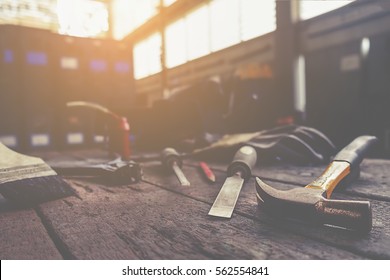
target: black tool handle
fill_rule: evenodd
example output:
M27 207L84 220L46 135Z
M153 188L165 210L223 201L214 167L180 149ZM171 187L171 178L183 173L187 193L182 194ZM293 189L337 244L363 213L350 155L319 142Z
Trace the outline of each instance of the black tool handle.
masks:
M179 153L173 148L168 147L163 150L161 154L161 161L164 167L171 168L175 162L180 168L182 165L182 161Z
M241 173L241 177L245 179L246 180L250 178L251 176L251 171L254 166L255 166L257 159L257 155L256 151L253 147L249 146L242 146L236 153L234 156L233 160L229 166L228 165L227 173L229 177L232 176L238 172L239 172Z
M359 167L359 166L370 147L378 140L375 136L369 136L365 135L367 136L362 136L358 137L349 144L344 148L334 157L333 161L345 161L351 164L350 168L352 171Z

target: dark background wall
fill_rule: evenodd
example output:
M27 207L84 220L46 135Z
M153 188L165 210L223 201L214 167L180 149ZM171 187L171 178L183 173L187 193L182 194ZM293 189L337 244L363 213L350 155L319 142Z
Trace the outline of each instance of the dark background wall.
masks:
M308 124L323 130L339 146L344 145L358 135L365 134L372 134L377 136L381 142L377 146L376 156L390 156L389 138L390 124L390 116L389 112L390 104L390 53L389 38L390 17L388 1L360 1L350 7L346 6L340 9L307 21L300 26L300 47L306 61L306 108Z
M96 112L87 110L65 108L68 101L85 101L96 102L113 110L124 114L133 103L134 93L132 89L133 82L131 52L125 45L113 40L102 40L63 36L45 30L11 25L0 25L0 139L10 146L20 150L28 150L36 148L62 147L68 145L92 145L95 141L94 123L92 120L96 118Z

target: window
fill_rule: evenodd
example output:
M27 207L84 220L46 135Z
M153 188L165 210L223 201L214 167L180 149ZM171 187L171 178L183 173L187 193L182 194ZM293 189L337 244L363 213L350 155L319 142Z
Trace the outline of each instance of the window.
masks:
M210 40L209 17L209 9L206 5L197 9L183 18L169 25L165 30L166 42L166 66L169 68L175 67L188 61L205 55L210 53Z
M168 25L165 30L165 46L166 54L165 63L167 68L171 68L208 54L212 52L220 50L238 43L242 41L248 40L272 31L276 29L276 21L275 0L214 0L190 12L178 20ZM150 58L151 54L145 51L148 48L145 40L137 45L134 53L138 55L139 61L143 56L145 61ZM144 77L151 74L145 65L135 62L135 72L139 74L137 77ZM158 68L161 70L161 63ZM167 5L166 0L163 4Z
M159 33L155 33L146 39L138 43L134 47L133 53L134 61L134 75L136 79L138 79L157 73L162 70L161 63L161 36Z
M83 37L92 37L100 35L108 31L109 26L108 23L108 13L106 4L101 2L86 0L57 0L57 10L59 26L59 33L64 34Z
M241 40L245 41L264 34L274 31L276 28L276 7L275 0L264 0L260 1L256 0L241 0L240 6L240 10Z
M240 42L239 19L239 0L215 0L210 3L210 12L211 46L211 50L216 51L227 47Z
M113 33L113 37L118 40L123 38L145 22L152 17L157 14L160 2L160 0L112 0L112 12L113 16L112 20L113 24L112 29Z
M56 29L57 25L56 4L56 0L42 0L38 1L30 0L0 0L0 24L12 24L35 27L47 29Z
M166 48L167 56L166 63L168 68L176 66L208 54L213 51L217 51L243 41L248 40L272 31L276 29L276 21L275 0L215 0L189 13L183 18L168 26L166 30Z
M166 41L166 66L169 68L185 63L187 60L187 53L186 30L186 24L185 19L181 19L168 26L165 31Z
M107 4L99 0L9 0L0 0L0 24L13 24L48 29L63 34L84 37L106 37L109 26L108 19L108 9Z
M314 0L300 0L300 16L301 20L305 20L328 12L336 9L351 3L355 1L356 0L320 0L322 1Z
M188 56L188 59L191 60L205 55L210 53L210 40L209 17L209 10L207 6L204 6L191 13L186 17L187 29Z
M177 1L175 0L163 0L164 7L165 5L166 7L171 5L175 2Z

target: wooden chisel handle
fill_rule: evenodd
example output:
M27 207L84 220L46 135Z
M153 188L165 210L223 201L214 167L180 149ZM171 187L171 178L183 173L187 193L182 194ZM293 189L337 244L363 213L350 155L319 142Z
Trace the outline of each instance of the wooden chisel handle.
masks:
M229 177L234 175L238 172L240 172L242 178L246 180L248 180L251 176L252 169L255 165L257 160L257 155L256 151L253 147L249 146L242 146L236 153L232 161L228 167L227 172L227 173Z

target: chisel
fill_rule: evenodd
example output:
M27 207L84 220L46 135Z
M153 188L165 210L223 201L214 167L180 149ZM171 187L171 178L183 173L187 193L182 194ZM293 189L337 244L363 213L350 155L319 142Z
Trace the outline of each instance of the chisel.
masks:
M166 148L162 151L161 158L162 164L168 169L172 170L175 174L181 185L182 186L190 186L190 182L188 180L185 176L181 169L182 163L182 162L181 158L179 154L175 149L171 148Z
M248 180L251 176L251 170L255 165L257 160L257 156L256 152L254 148L250 146L243 146L238 150L234 156L233 160L228 167L227 172L228 177L226 179L221 189L208 214L212 216L227 218L231 218L232 214L240 192L243 185L244 181Z

